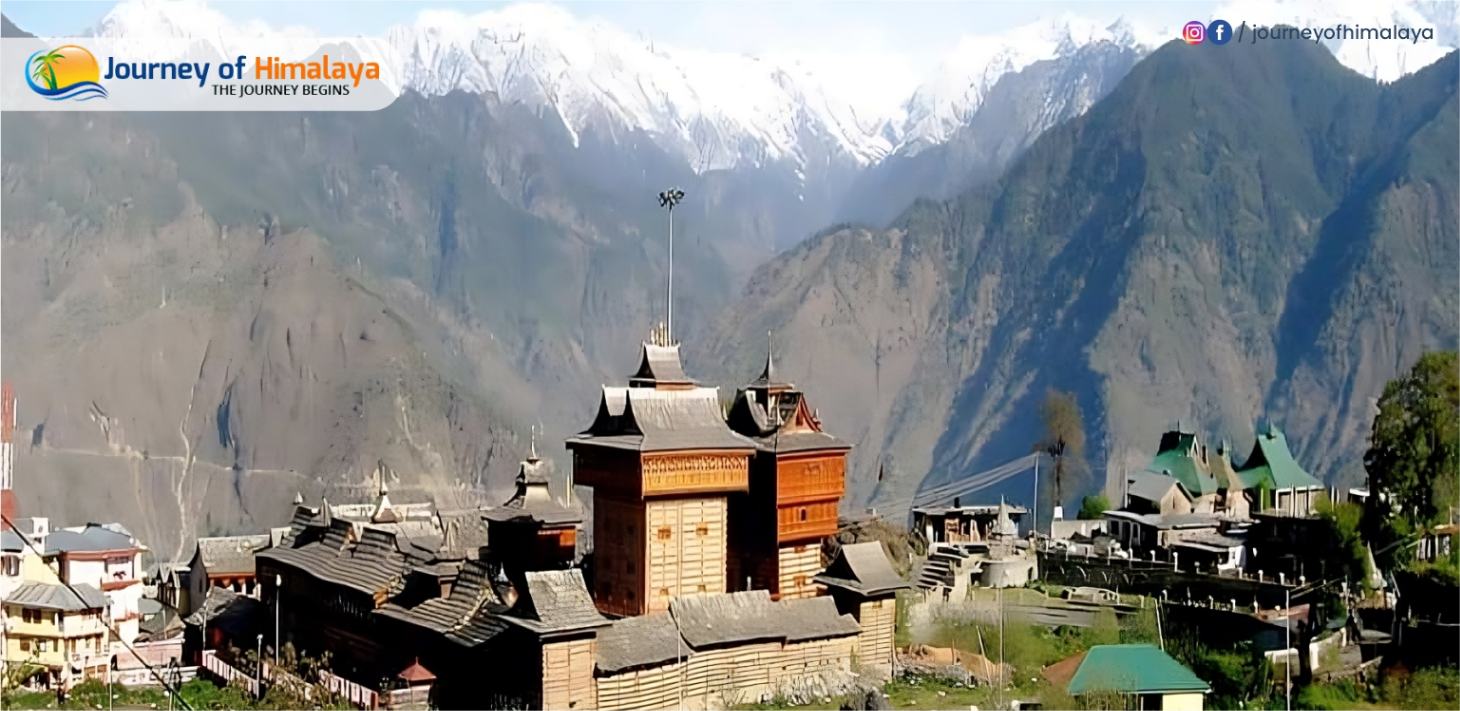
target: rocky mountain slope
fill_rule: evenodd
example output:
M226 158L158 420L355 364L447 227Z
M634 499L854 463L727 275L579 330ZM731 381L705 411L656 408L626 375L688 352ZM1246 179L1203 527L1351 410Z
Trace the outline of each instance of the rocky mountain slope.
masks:
M1359 76L1310 43L1274 43L1237 52L1172 43L1137 65L1110 95L1083 116L1044 133L998 181L946 201L915 204L887 230L837 229L810 240L759 272L702 352L745 363L755 346L738 342L737 333L774 331L784 370L817 397L827 426L859 444L852 495L864 501L890 500L1024 454L1037 436L1037 405L1047 387L1075 390L1087 414L1095 471L1118 481L1120 471L1143 464L1161 430L1179 421L1242 446L1262 419L1285 426L1301 460L1332 481L1355 481L1373 397L1426 348L1455 346L1456 194L1456 57L1386 86ZM1029 481L1007 486L1027 498Z

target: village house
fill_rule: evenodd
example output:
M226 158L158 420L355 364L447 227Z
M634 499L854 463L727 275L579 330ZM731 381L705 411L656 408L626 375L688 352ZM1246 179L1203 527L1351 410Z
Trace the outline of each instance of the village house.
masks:
M985 543L998 536L1009 537L1017 536L1018 524L1028 512L1025 507L1012 505L962 505L956 496L951 506L919 506L912 509L913 530L921 532L928 543ZM1004 514L1001 519L1001 506Z
M270 533L219 537L206 537L197 539L193 556L186 567L178 570L180 580L183 584L182 593L175 604L182 615L189 615L201 606L209 588L228 588L237 593L252 597L259 597L254 558L257 553L270 547L275 542Z
M44 538L43 556L62 581L71 585L86 584L99 589L106 598L110 624L124 643L131 644L139 634L141 597L143 592L141 558L144 548L121 524L105 524L89 523L84 526L50 531Z
M1045 668L1043 674L1051 683L1064 686L1070 695L1105 708L1156 709L1170 711L1200 711L1204 706L1204 696L1211 691L1210 685L1158 647L1147 644L1118 644L1114 645L1098 645Z
M110 662L111 654L104 617L108 603L101 591L89 584L81 583L70 586L47 582L23 582L8 593L3 600L5 660L7 672L17 666L45 675L44 685L69 687L81 679L102 674Z

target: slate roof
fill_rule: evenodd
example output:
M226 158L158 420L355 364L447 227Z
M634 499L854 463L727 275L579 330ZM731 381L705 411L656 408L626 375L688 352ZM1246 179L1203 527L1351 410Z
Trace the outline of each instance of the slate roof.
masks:
M645 452L697 449L750 450L757 446L753 441L732 431L723 419L717 389L698 387L678 389L657 389L641 387L604 387L598 416L590 428L567 440L567 446L599 446Z
M512 497L501 506L484 510L480 515L490 521L503 522L525 519L551 526L571 525L582 521L582 515L558 502L551 495L547 463L533 455L522 462L516 480L516 489Z
M696 650L760 640L801 641L855 635L861 629L849 615L839 614L832 599L826 596L777 602L773 602L768 591L755 590L725 594L695 595L673 599L670 603L670 613L677 623L682 636L690 646Z
M258 628L266 608L262 602L254 598L234 592L230 589L213 587L209 589L203 605L185 619L186 624L193 626L201 626L205 623L209 629L223 629L234 639L249 639L254 630Z
M672 618L668 612L658 612L640 616L627 617L613 621L611 625L599 631L597 635L595 658L598 669L605 673L615 673L629 669L654 666L680 659L689 654L690 649L679 635Z
M801 406L804 395L799 391L789 390L776 394L774 418L758 398L765 397L764 391L745 389L738 392L726 418L729 428L753 440L759 450L769 452L787 452L821 450L851 450L850 444L818 429L794 426L797 411Z
M461 559L476 558L480 549L488 545L488 530L480 509L472 509L439 513L442 536L442 540L438 555L444 558Z
M507 628L500 615L507 609L491 584L485 564L480 561L467 561L462 567L449 595L445 597L429 599L409 608L396 603L389 603L378 610L376 614L408 623L442 635L446 639L461 646L470 647L485 643Z
M256 571L254 557L258 552L271 546L271 538L269 534L198 538L197 543L197 552L210 575L229 574L252 574Z
M1273 489L1323 488L1323 484L1299 465L1293 458L1284 433L1275 426L1269 425L1265 431L1258 433L1252 452L1238 471L1239 476L1253 488L1263 483Z
M1067 688L1070 695L1079 695L1091 692L1115 692L1131 694L1185 693L1207 693L1211 686L1156 646L1145 644L1123 644L1119 645L1098 645L1089 649Z
M374 527L364 527L358 542L351 544L348 539L352 524L347 520L337 519L325 530L310 529L289 539L281 546L270 548L257 555L259 559L271 560L309 574L322 581L341 585L369 595L379 592L397 592L409 567L430 561L430 551L403 540L393 532Z
M876 595L909 587L908 583L901 579L892 568L880 542L871 541L860 543L842 545L836 557L824 572L814 577L815 581L827 586L839 588L866 595Z
M519 598L505 619L540 635L563 633L607 625L611 622L599 613L588 591L580 569L536 571L525 573L525 590L519 590Z
M39 582L25 582L10 592L4 599L4 604L36 609L45 609L65 611L69 612L105 608L107 604L105 596L95 587L88 584L77 584L74 591L65 585Z
M136 550L141 548L129 535L99 524L89 523L80 530L62 529L53 531L46 537L44 550L47 554L65 552L91 552L121 550Z
M636 385L691 385L695 383L684 372L681 361L678 344L663 346L645 342L641 344L640 364L634 375L630 376L630 383Z

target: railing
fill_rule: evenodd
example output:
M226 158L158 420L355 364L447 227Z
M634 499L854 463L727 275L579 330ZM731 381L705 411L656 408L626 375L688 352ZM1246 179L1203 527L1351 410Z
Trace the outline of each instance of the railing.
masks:
M379 696L375 690L345 678L326 671L320 671L320 680L330 691L358 707L365 709L374 709L379 708Z
M200 667L193 666L170 668L160 668L155 672L146 668L138 668L111 672L111 680L115 683L130 687L135 686L161 686L162 682L157 679L159 674L170 683L185 683L197 677Z
M226 684L241 683L248 693L255 698L259 696L259 684L253 675L248 674L230 665L217 657L215 650L204 650L202 658L202 666L207 672Z

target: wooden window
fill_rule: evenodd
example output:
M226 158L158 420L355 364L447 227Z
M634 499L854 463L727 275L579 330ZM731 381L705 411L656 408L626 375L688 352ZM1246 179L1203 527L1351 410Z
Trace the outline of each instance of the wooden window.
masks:
M27 652L31 650L31 643L29 639L22 638L20 641L20 649Z
M808 509L805 507L801 507L799 510L799 520L803 522L807 520L808 516Z

